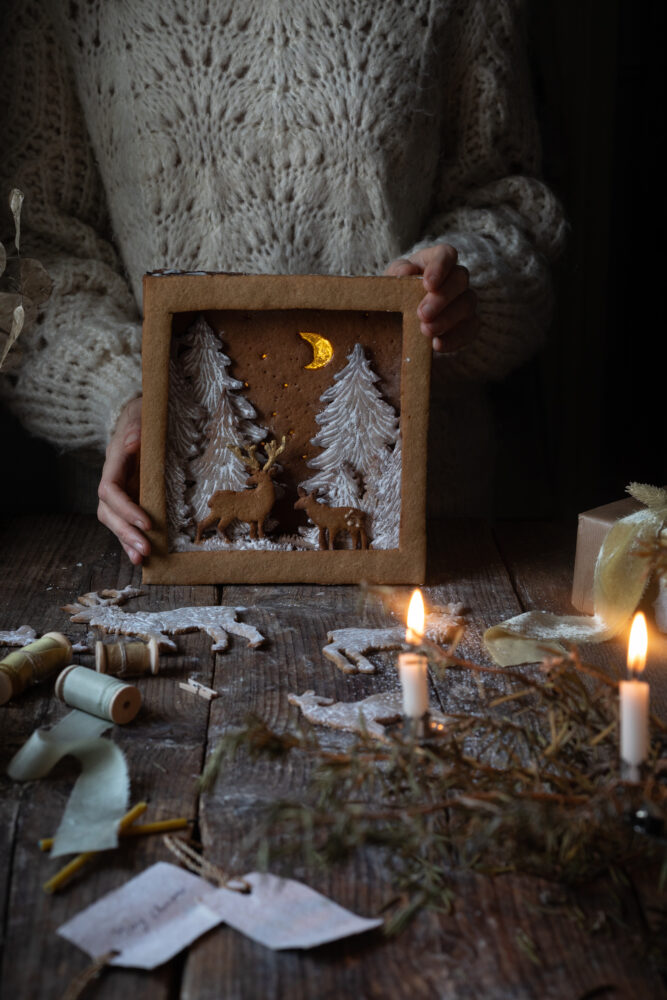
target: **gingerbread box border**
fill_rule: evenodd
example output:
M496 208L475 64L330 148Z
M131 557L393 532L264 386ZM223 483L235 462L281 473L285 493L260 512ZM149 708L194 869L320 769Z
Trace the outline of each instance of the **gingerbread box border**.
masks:
M150 517L154 528L149 533L152 551L143 566L142 583L187 585L249 583L258 584L295 583L338 584L367 583L423 584L426 570L426 467L431 346L420 330L416 310L424 289L420 278L259 275L157 272L144 275L142 447L141 452L141 505ZM190 552L170 552L168 547L164 463L167 433L169 362L173 314L184 312L203 312L228 309L243 310L307 309L399 312L402 316L402 340L400 394L403 447L399 547L391 550L277 551L234 550Z

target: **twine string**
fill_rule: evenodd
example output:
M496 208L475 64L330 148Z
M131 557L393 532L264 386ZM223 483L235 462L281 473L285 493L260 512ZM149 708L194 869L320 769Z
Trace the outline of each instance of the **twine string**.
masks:
M100 974L108 965L110 961L118 952L112 950L96 959L73 978L62 996L61 1000L78 1000L87 988Z
M192 872L206 879L220 888L224 888L241 893L251 893L251 885L243 878L228 874L224 870L203 858L191 845L181 839L165 834L163 841L166 847L176 856L182 865Z

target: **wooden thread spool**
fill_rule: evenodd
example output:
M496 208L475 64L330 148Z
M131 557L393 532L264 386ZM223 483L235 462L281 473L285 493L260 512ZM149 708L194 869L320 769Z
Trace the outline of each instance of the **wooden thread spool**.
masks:
M3 704L22 692L30 685L44 680L67 664L72 659L72 649L70 641L60 632L48 632L40 638L9 654L0 663L0 704Z
M138 689L115 678L101 674L87 667L71 665L61 672L56 680L55 689L56 696L71 707L119 724L129 723L137 714L141 705L141 696Z
M117 677L136 676L148 673L157 674L159 670L159 647L156 638L151 638L147 644L141 643L128 643L118 642L106 644L101 641L96 642L95 657L95 668L99 673L112 675Z

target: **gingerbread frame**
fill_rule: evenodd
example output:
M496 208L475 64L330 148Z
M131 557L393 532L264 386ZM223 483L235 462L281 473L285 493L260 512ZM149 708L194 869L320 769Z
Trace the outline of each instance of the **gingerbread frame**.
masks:
M318 276L314 275L277 276L168 272L155 272L144 276L143 388L140 504L151 518L153 529L149 534L152 551L143 568L143 583L162 584L285 583L349 584L358 582L423 584L426 565L426 467L431 346L420 330L416 310L424 292L420 278ZM164 471L168 418L169 360L174 314L182 313L233 310L285 310L289 309L336 310L401 313L402 321L400 369L400 415L403 446L399 547L395 549L287 551L211 550L180 552L169 551Z

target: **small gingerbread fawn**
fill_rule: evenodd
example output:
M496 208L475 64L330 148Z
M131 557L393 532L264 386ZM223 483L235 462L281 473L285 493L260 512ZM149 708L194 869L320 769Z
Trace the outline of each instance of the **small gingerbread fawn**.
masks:
M368 540L365 523L366 515L364 511L350 506L340 507L332 507L318 502L314 493L309 493L300 486L298 492L299 498L294 505L294 509L304 509L311 521L319 528L319 549L334 549L337 535L347 531L352 538L354 548L368 549Z
M211 528L217 523L217 530L226 541L230 540L226 532L229 525L235 520L250 524L250 539L264 538L263 525L275 502L275 489L272 479L276 471L274 464L277 457L285 451L286 441L284 435L280 445L275 439L265 445L267 460L262 467L255 455L256 445L251 445L244 451L237 446L227 445L242 462L250 474L245 484L256 488L238 491L217 490L207 502L212 514L197 524L195 543L199 543L203 533Z

